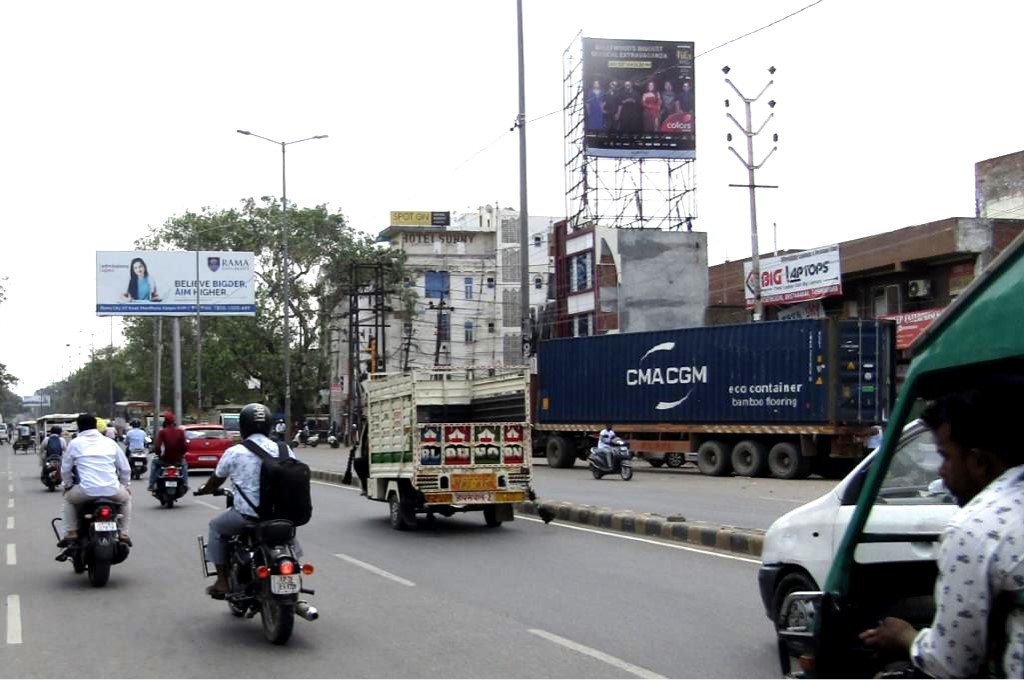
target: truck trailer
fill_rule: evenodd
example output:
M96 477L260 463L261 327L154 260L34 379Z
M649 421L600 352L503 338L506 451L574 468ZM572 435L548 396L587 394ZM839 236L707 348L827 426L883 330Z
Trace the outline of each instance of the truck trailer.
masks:
M815 319L767 322L549 340L540 344L533 390L535 407L533 421L534 453L546 456L551 467L571 467L577 459L585 460L599 430L607 424L629 442L632 450L655 465L693 463L705 474L803 478L813 471L836 473L862 457L867 436L886 421L895 397L895 325L892 321Z

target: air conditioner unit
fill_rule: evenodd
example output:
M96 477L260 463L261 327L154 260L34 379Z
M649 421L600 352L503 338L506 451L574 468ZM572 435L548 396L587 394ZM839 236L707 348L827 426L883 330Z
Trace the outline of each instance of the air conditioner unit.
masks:
M910 280L908 283L908 297L911 299L918 299L931 297L932 291L932 281L925 279L920 279L916 280Z

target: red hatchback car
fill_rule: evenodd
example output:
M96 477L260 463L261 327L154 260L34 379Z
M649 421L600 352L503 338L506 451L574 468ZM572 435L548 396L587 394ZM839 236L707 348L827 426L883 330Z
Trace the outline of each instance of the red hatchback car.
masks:
M186 461L190 469L214 469L218 463L225 450L233 444L232 440L224 427L218 424L191 424L183 426L187 442Z

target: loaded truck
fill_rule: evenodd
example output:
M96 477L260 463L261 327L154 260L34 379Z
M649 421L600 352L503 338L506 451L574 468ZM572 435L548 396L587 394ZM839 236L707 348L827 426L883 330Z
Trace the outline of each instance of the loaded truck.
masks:
M706 475L771 476L784 479L804 478L813 471L834 474L851 467L863 455L866 438L885 422L895 399L895 327L892 321L815 319L780 321L550 340L540 343L534 385L533 447L553 467L571 467L577 459L585 460L599 430L610 422L618 435L628 440L633 452L655 465L693 463Z
M488 526L495 527L513 519L513 505L529 499L532 468L528 414L529 375L527 367L477 368L439 368L400 375L372 374L366 384L366 441L368 461L367 497L388 503L392 528L399 530L414 528L419 514L450 516L458 512L481 511Z

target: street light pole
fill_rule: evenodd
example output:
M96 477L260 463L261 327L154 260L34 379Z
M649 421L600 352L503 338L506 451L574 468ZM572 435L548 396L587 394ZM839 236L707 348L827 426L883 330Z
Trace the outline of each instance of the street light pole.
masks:
M318 135L288 142L281 142L244 130L238 129L237 133L248 136L254 136L280 146L282 155L282 229L283 279L283 327L285 394L285 410L286 440L290 441L291 433L291 387L290 364L290 266L288 246L287 202L286 183L286 146L306 141L327 138L327 135Z

